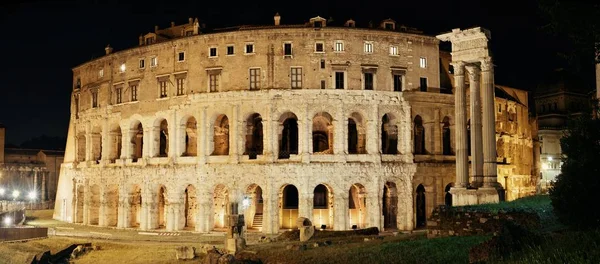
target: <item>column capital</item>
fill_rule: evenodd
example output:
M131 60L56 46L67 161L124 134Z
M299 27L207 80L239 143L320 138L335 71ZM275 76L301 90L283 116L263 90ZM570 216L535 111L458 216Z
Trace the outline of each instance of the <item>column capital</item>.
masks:
M469 78L469 79L471 82L475 81L475 82L479 81L480 77L480 69L478 66L474 65L466 65L465 68L468 74Z
M492 62L492 58L490 57L484 57L486 58L482 58L480 62L481 64L481 70L484 71L489 71L493 70L493 66L494 66Z
M454 75L462 75L464 72L465 63L462 61L454 61L449 64L452 65L454 69Z

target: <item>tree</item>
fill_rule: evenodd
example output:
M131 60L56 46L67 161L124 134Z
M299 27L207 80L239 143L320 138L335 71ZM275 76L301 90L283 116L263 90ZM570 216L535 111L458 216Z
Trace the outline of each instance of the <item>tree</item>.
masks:
M561 222L578 229L595 228L600 227L600 204L598 200L600 188L600 119L594 118L591 110L583 113L579 118L573 119L569 122L567 131L561 140L562 155L563 153L561 172L557 177L556 181L550 191L550 197L556 214ZM595 101L593 105L598 105Z

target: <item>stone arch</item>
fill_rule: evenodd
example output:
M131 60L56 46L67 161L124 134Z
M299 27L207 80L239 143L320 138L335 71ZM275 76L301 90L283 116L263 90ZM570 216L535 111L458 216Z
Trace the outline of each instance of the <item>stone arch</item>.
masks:
M229 139L229 120L227 116L223 114L216 116L214 125L213 140L214 145L212 155L229 155L229 148L230 144Z
M317 154L333 154L333 143L334 135L333 118L329 113L325 112L319 112L313 117L312 122L312 129L313 153Z
M167 191L166 187L164 185L160 185L158 189L157 198L157 222L158 228L163 228L167 226L166 215L167 203L166 199Z
M384 224L383 228L386 230L397 230L398 201L398 191L395 182L386 182L384 185L382 199L382 213L384 217Z
M75 199L76 197L75 204L75 211L74 222L77 223L83 223L85 194L84 187L84 186L80 184L76 184L76 194Z
M287 159L293 154L298 154L299 140L299 133L298 118L294 113L290 112L286 112L280 116L279 123L279 159Z
M195 228L196 224L196 217L198 213L198 205L196 188L191 184L186 187L184 194L185 199L184 202L184 220L185 222L183 226L187 228Z
M184 156L193 156L191 157L197 156L198 133L197 126L197 119L193 116L186 116L182 118L181 125L184 130L182 134L183 136L182 140L184 144L181 155Z
M348 119L347 131L348 137L347 142L348 140L347 148L348 146L348 154L367 154L366 147L366 130L363 117L359 112L353 112Z
M95 184L90 187L90 200L88 206L88 224L91 225L98 225L99 223L99 217L101 201L100 202L101 196L101 192L100 187L96 184Z
M359 183L355 183L350 187L349 192L349 202L348 206L349 210L349 216L350 226L354 228L355 225L357 229L368 227L366 222L367 218L366 197L366 189L363 185Z
M328 229L333 228L334 218L334 200L332 188L328 185L324 184L318 184L313 190L313 217L312 221L315 226L323 228L324 225Z
M245 123L245 148L244 155L249 155L249 159L256 159L258 155L263 155L263 131L262 116L257 113L253 113L246 118Z
M106 187L104 195L105 195L106 208L104 212L106 221L105 226L112 226L116 227L118 223L118 219L119 197L119 189L117 184L111 184Z
M451 135L450 124L450 120L448 116L443 117L442 126L442 151L443 155L452 155L453 153L451 145Z
M118 159L120 159L121 155L122 145L122 134L121 129L118 123L115 123L110 126L109 137L110 152L108 157L110 162L113 163Z
M382 118L381 133L381 154L398 154L398 132L397 119L394 114L389 113L385 113Z
M446 207L447 206L452 206L452 194L450 192L451 188L454 187L454 183L452 182L448 184L447 184L445 188L445 196L444 198Z
M167 157L170 150L169 141L169 136L168 123L166 119L161 117L155 120L154 125L154 150L153 157Z
M414 119L413 136L414 150L414 154L426 154L425 137L425 130L423 121L420 115L416 115Z
M280 222L280 227L286 229L293 229L297 228L296 221L298 217L299 201L299 194L298 190L295 185L289 184L281 186L279 194Z
M133 120L131 124L130 131L130 155L134 162L135 162L142 158L143 156L144 133L143 127L142 123L138 120Z
M261 230L263 222L263 191L261 187L257 184L250 184L246 189L246 198L242 201L242 205L245 209L243 214L247 217L246 221L247 227L255 229Z
M82 162L86 160L86 149L87 151L86 142L86 135L84 131L80 132L79 132L77 136L77 161Z
M416 226L417 228L421 228L426 226L426 200L425 189L423 185L419 184L416 189L416 197L415 201L416 205Z
M142 191L140 186L138 185L133 185L129 193L130 197L129 204L130 202L129 221L129 226L132 227L139 227L141 222L142 216L142 197L141 193Z
M92 129L91 138L91 148L92 146L91 160L97 163L99 163L102 158L102 127L100 126L96 126Z
M229 202L229 191L226 186L222 184L218 184L214 189L213 196L213 201L214 205L213 206L214 228L223 228L227 227L226 219L225 218L227 214L227 209Z

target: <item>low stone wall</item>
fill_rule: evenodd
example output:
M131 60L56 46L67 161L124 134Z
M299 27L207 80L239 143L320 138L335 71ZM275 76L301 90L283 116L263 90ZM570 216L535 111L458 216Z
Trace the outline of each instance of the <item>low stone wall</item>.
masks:
M432 214L427 223L427 237L431 238L453 236L465 236L472 235L493 234L499 232L507 221L511 221L521 226L528 228L540 228L540 217L535 213L511 211L511 212L500 211L496 213L495 212L477 211L473 209L467 209L463 207L448 207L443 205L434 209Z
M48 232L48 228L43 227L33 227L29 228L25 227L15 227L11 228L0 228L0 241L10 241L37 238L47 237Z

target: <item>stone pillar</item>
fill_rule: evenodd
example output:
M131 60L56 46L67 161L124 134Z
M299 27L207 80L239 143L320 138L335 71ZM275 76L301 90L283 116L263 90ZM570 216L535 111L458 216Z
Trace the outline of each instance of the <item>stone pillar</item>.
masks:
M38 187L38 181L39 171L35 170L33 173L33 191L36 191L37 193Z
M93 142L93 134L89 133L86 133L85 135L86 139L85 154L85 160L88 161L92 160Z
M483 158L484 162L483 171L483 187L489 188L494 187L498 187L497 178L496 149L495 115L495 108L494 99L495 97L493 73L493 65L491 59L489 57L481 61L482 79L483 116Z
M299 154L301 157L303 163L310 163L310 154L312 154L312 119L308 118L305 109L303 119L299 121L299 137L298 141L299 147Z
M131 226L131 218L130 220L131 212L131 204L134 196L126 192L125 193L121 192L122 193L119 197L118 212L118 218L117 227L120 228L127 228Z
M367 153L372 155L374 154L378 154L379 150L377 148L381 143L381 142L377 128L377 121L372 120L368 120L366 123L365 134L366 140L365 145L366 143L366 149Z
M271 135L272 141L271 143L273 156L273 160L277 160L279 157L279 152L280 148L279 144L280 144L279 138L279 134L282 132L283 126L284 125L280 124L278 120L272 120L270 121L271 127Z
M207 120L206 113L207 109L203 107L200 111L199 119L197 121L197 156L199 159L199 163L202 164L206 163L207 155L210 155L208 147L207 137L209 125L209 120Z
M266 234L277 234L279 230L280 211L279 204L279 193L277 189L272 187L267 192L263 192L263 225L262 232Z
M267 115L263 117L262 121L263 127L263 152L264 158L268 161L273 161L274 154L273 150L273 146L274 142L273 141L277 139L275 135L275 137L273 137L273 125L275 125L271 120L271 116L272 115L268 114ZM267 112L270 113L270 111Z
M174 143L176 151L174 156L177 157L181 157L186 151L187 146L186 144L187 124L187 120L185 120L183 124L175 124L177 133L177 135L176 139ZM196 141L197 146L198 144L198 133L196 133L197 140ZM198 130L198 123L197 125L197 132ZM198 156L198 151L197 154Z
M304 217L309 219L313 222L313 204L314 192L310 192L308 193L299 193L299 204L298 217Z
M41 201L45 201L47 200L46 187L46 174L50 173L46 171L45 170L42 174L41 189Z
M107 207L107 198L106 200L107 195L105 192L105 188L101 187L100 188L99 201L100 205L98 211L99 209L98 215L99 213L98 220L98 226L104 227L108 226Z
M341 121L335 120L332 121L333 131L333 154L338 155L348 154L347 153L347 137L343 137L346 133L343 132L347 131L347 126L348 122L347 119Z
M134 149L132 142L131 142L133 138L133 133L131 129L127 129L123 131L122 132L122 136L121 143L122 141L121 148L121 157L119 158L123 159L132 158Z
M209 197L205 194L201 195L198 195L197 200L199 201L198 220L195 227L196 231L206 233L210 232L212 228L210 219L212 216L212 210L211 201L213 199Z
M367 216L365 225L369 227L376 227L382 230L382 219L381 200L377 193L383 194L382 190L376 190L378 189L372 191L375 191L367 195L366 200L367 200L366 209Z
M481 100L479 79L480 75L480 71L478 67L474 65L465 66L469 77L470 87L470 111L471 121L470 125L471 129L471 170L473 177L473 182L470 184L479 188L483 175L483 152L482 131Z
M334 196L334 217L335 221L333 225L334 230L345 230L349 229L349 201L348 192L343 192Z
M425 128L430 131L432 131L433 134L431 138L433 154L440 155L442 154L442 141L441 130L439 124L441 123L440 110L441 109L434 109L434 121L432 125L431 124L431 129L429 130L427 125L425 125ZM426 136L427 138L427 134L426 132Z
M454 68L455 90L455 108L456 130L455 136L456 146L456 178L455 187L460 188L467 188L469 180L468 169L468 152L466 124L466 96L464 78L464 62L454 62L452 64Z

